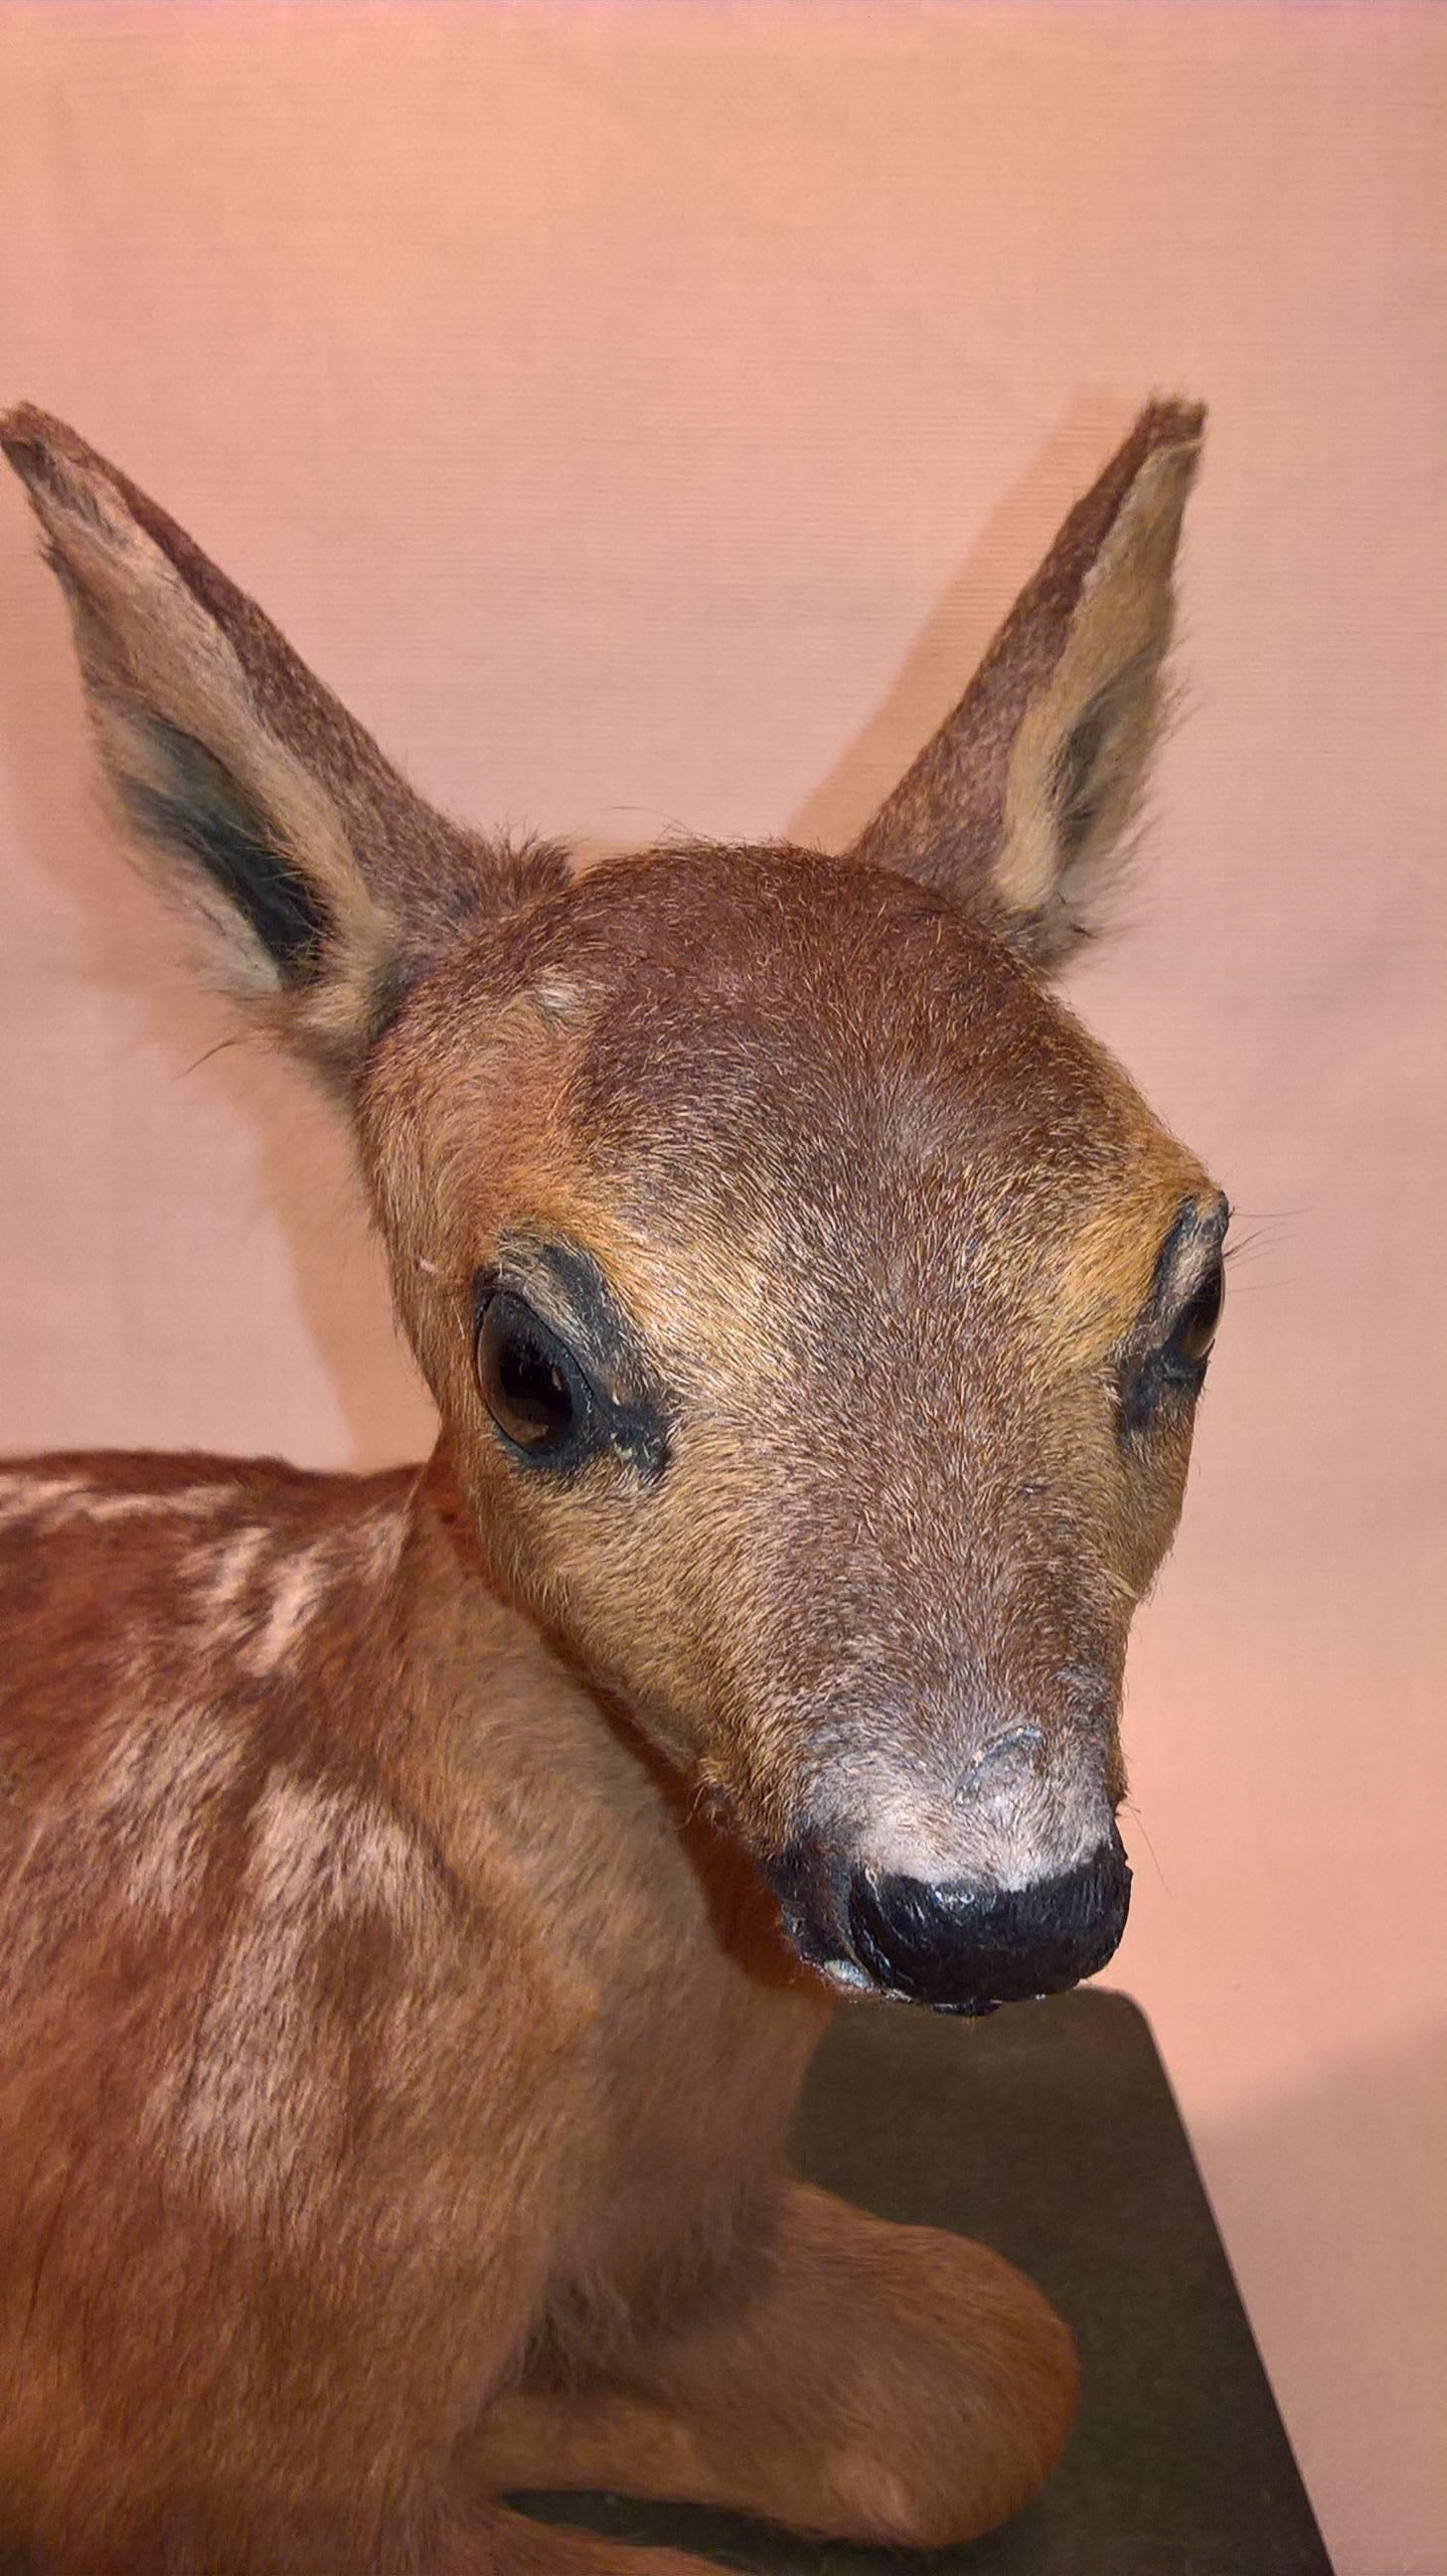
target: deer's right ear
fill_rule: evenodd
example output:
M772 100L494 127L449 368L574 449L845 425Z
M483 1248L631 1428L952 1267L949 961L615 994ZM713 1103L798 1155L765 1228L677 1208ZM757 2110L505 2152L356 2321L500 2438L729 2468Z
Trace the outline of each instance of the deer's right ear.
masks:
M70 608L88 704L101 755L132 837L163 886L203 920L222 975L328 1077L343 1085L404 987L469 917L504 908L565 879L562 854L544 848L508 857L450 823L420 800L346 711L309 673L269 621L151 501L62 423L26 406L0 419L0 445L25 484Z

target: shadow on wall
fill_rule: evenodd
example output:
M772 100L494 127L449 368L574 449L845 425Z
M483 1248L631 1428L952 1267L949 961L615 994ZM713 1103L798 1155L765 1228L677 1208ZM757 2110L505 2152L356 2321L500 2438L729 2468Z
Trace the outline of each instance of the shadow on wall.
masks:
M0 658L0 725L21 834L68 897L79 926L76 946L87 981L121 1000L134 1027L178 1080L203 1085L258 1142L258 1195L275 1211L305 1319L347 1429L350 1465L365 1467L415 1456L431 1443L431 1409L390 1325L384 1263L367 1227L342 1121L310 1096L305 1078L241 1033L232 1009L191 982L157 898L126 866L94 780L67 631L57 601L45 622ZM961 695L981 654L1063 518L1127 428L1135 404L1093 396L1081 399L1002 504L928 621L882 705L787 826L789 837L825 848L846 847ZM8 599L27 597L20 550L33 551L29 520L16 511L1 576ZM246 586L247 566L238 560L224 566ZM528 818L545 831L558 819L544 814Z
M1082 395L1001 503L992 510L971 553L934 608L877 711L790 820L785 836L803 845L843 851L856 837L963 694L994 634L1043 557L1062 521L1124 437L1149 389L1141 387L1138 401L1114 400L1104 395Z
M1268 2370L1276 2352L1293 2355L1291 2377L1274 2384L1294 2448L1340 2576L1447 2576L1447 2351L1431 2325L1447 2301L1447 2031L1444 2027L1382 2056L1345 2062L1311 2089L1202 2132L1193 2141ZM1384 2558L1379 2535L1384 2527L1419 2535L1409 2555ZM1394 2441L1383 2443L1384 2393L1403 2392ZM1423 2298L1424 2269L1438 2286Z

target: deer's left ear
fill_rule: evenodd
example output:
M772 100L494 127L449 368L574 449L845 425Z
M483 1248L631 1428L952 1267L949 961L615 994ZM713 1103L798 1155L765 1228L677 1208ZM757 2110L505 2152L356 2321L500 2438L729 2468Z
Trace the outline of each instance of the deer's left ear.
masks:
M1045 560L997 635L964 698L854 845L855 857L934 885L1035 964L1056 971L1094 927L1098 901L1141 795L1160 721L1164 667L1173 624L1173 571L1183 512L1199 457L1205 410L1182 402L1158 402L1143 412L1123 446L1066 521Z

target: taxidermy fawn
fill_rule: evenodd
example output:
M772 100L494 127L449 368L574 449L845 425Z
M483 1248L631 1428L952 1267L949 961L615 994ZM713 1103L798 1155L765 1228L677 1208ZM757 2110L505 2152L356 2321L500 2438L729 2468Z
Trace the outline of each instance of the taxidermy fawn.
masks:
M58 421L22 408L0 429L65 591L103 762L132 838L202 922L258 1022L321 1076L351 1121L404 1325L442 1417L426 1467L356 1477L193 1455L64 1454L11 1463L0 1487L0 2524L63 2576L700 2576L701 2563L541 2527L498 2501L528 2487L597 2487L725 2505L813 2533L906 2546L962 2541L1021 2506L1058 2456L1075 2396L1071 2337L1028 2283L983 2246L874 2220L789 2175L790 2113L836 1989L968 2013L1068 1986L1111 1956L1127 1913L1118 1710L1128 1623L1172 1536L1220 1293L1225 1201L1048 988L1095 918L1157 731L1179 524L1201 441L1197 408L1156 403L1077 507L953 713L850 852L665 846L575 873L563 849L478 838L425 806L261 614L158 507Z

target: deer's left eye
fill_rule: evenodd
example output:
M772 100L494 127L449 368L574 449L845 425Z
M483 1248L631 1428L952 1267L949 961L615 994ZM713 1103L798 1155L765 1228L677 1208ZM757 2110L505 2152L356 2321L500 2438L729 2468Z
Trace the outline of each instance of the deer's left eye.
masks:
M1165 1338L1126 1360L1119 1381L1119 1416L1122 1433L1127 1436L1140 1432L1163 1404L1193 1399L1201 1387L1221 1314L1223 1299L1223 1268L1218 1257L1178 1312Z
M1218 1260L1196 1288L1177 1320L1167 1343L1167 1353L1192 1366L1203 1366L1212 1349L1222 1309L1224 1289L1223 1264Z

